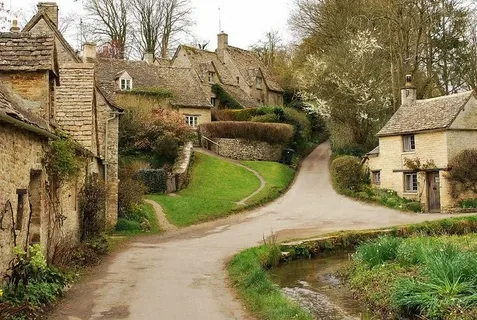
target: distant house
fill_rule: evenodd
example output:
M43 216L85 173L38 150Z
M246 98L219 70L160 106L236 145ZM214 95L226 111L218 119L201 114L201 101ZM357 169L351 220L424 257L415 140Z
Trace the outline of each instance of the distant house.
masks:
M72 243L80 240L81 220L79 209L79 193L88 176L94 175L104 180L107 187L105 226L108 230L115 226L117 219L118 180L117 176L118 156L118 117L122 110L106 99L94 83L94 65L78 56L58 30L58 6L54 3L38 3L38 12L27 24L21 33L15 22L9 33L0 33L0 232L0 270L4 270L12 256L12 247L16 244L26 246L33 243L40 243L47 256L51 257L57 245L64 241ZM68 133L76 144L77 153L82 155L85 161L76 179L58 184L48 175L45 163L51 141L57 138L60 131Z
M225 32L218 35L218 49L214 52L182 45L178 47L172 60L172 66L192 68L200 81L202 88L207 95L214 106L220 107L220 100L219 102L216 95L212 90L212 85L218 84L232 97L244 107L255 107L261 105L283 105L283 90L275 78L273 72L260 61L252 52L228 45L228 36Z
M168 108L178 110L184 117L184 121L192 127L196 127L200 124L210 122L211 118L210 110L212 106L202 90L199 82L193 74L193 70L189 68L179 68L167 66L166 62L157 60L153 63L145 61L132 61L117 59L98 58L95 63L96 77L96 83L103 93L111 100L127 109L131 109L140 104L138 99L143 99L146 104L152 104L153 109ZM156 96L146 94L155 91L164 93ZM130 97L134 97L131 101Z
M435 98L422 100L416 100L416 90L409 79L402 91L402 105L382 129L378 132L379 146L366 155L367 164L370 170L372 182L376 187L396 190L400 196L421 201L426 211L433 212L445 211L453 207L458 200L451 197L449 184L445 177L445 173L448 169L449 160L464 149L477 148L477 101L475 92L471 91Z

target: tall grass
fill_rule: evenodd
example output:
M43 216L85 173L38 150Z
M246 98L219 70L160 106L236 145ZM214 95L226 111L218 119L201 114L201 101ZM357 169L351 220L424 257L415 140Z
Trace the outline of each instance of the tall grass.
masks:
M360 245L355 255L355 259L356 259L364 263L370 267L373 267L395 259L397 255L399 245L402 243L403 239L387 236L383 236L376 240Z

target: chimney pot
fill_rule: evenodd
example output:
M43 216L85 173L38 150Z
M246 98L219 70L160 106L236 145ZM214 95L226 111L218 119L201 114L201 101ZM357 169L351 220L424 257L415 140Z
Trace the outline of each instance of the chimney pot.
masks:
M20 28L18 27L18 23L17 19L13 19L12 21L12 25L10 29L10 32L16 33L20 32Z
M87 42L83 44L83 62L87 64L88 60L92 60L96 59L96 51L97 53L96 47L96 43Z
M417 91L413 84L412 79L412 75L406 75L406 82L404 88L401 89L401 105L407 104L411 104L416 101L417 93Z
M154 61L154 57L153 53L147 52L144 55L144 59L148 64L152 64Z
M219 58L223 63L224 61L224 57L225 49L227 48L228 44L228 34L223 32L222 32L218 34L218 37L217 54Z
M54 24L57 28L58 26L58 7L56 2L39 2L37 5L38 11L46 14Z

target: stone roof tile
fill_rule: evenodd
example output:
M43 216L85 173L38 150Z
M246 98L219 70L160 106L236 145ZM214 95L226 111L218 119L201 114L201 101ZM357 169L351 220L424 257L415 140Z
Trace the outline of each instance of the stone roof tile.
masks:
M41 34L33 34L25 32L17 33L8 32L6 33L0 33L0 71L7 71L21 70L25 71L48 70L53 70L54 39L51 35Z
M416 100L414 103L402 105L391 118L382 129L378 132L377 136L385 136L412 133L422 131L444 129L448 128L473 94L473 90L461 93L423 100Z

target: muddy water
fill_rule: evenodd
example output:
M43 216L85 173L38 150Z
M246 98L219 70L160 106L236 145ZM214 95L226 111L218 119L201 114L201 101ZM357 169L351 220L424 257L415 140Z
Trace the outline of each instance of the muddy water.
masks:
M297 302L314 315L316 319L324 320L351 319L373 319L358 302L336 276L336 272L343 268L350 263L349 257L350 253L344 252L334 253L334 254L316 258L309 260L298 260L289 262L271 270L270 273L272 280L280 286L285 294Z

